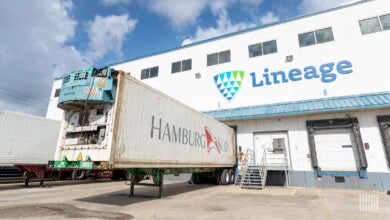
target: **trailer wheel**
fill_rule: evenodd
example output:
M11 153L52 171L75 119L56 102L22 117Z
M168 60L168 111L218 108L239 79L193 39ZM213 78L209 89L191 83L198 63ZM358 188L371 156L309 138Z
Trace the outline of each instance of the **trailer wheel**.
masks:
M84 179L85 174L85 170L73 170L72 175L72 180L80 180Z
M235 174L233 169L229 169L228 173L229 179L229 184L234 184L235 182Z
M226 169L224 169L221 174L221 185L225 185L229 184L230 177L229 175L229 171Z

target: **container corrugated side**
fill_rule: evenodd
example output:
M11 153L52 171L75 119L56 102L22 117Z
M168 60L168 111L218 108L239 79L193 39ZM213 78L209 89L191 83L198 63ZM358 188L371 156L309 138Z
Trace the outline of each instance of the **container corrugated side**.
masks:
M35 164L33 165L47 164L49 160L53 160L55 152L60 126L60 122L44 118L23 114L0 110L0 165L12 165Z
M116 114L118 114L115 121L116 125L114 139L115 150L114 155L114 166L117 168L138 167L172 168L177 167L229 167L234 165L235 161L234 131L229 127L179 102L135 79L126 75L121 81L124 80L121 96L118 100ZM207 139L207 135L212 138Z

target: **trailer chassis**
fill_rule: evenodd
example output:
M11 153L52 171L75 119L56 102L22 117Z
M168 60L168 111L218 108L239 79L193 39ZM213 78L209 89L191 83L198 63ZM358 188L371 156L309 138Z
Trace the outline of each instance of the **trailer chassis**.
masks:
M134 186L137 185L145 186L158 187L159 189L158 194L158 198L163 198L163 189L164 175L174 174L175 175L186 173L198 174L203 173L210 173L216 178L216 182L218 185L224 183L221 183L221 175L224 170L228 170L233 168L125 168L131 174L130 181L130 188L129 197L134 196ZM145 176L151 176L154 183L141 183Z

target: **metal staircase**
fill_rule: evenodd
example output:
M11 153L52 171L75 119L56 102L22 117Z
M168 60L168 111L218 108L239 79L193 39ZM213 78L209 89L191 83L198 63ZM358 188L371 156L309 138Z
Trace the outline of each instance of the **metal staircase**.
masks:
M263 189L265 185L266 175L267 172L265 168L264 170L264 167L258 166L248 166L243 179L241 182L241 188L256 189Z
M285 150L281 153L275 154L274 149L265 149L263 153L262 158L260 165L256 164L254 150L248 149L246 153L242 162L241 168L241 172L237 176L235 184L241 186L241 188L258 189L264 189L267 178L267 174L268 170L284 170L286 177L286 185L289 185L288 170L288 163L287 154Z
M235 184L237 185L241 185L242 181L242 177L246 175L246 172L249 166L251 166L255 165L255 158L254 151L250 149L247 149L247 150L243 158L242 157L241 165L241 169L240 169L238 174L236 178Z
M241 188L259 189L263 189L265 184L266 174L266 170L265 168L260 166L256 166L255 159L255 155L253 150L249 149L248 148L243 159L241 167L241 173L237 175L236 181L236 185L240 184Z

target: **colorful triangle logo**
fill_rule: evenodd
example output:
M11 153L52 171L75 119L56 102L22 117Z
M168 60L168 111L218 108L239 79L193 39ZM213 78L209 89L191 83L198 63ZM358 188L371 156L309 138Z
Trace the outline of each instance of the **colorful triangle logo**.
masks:
M221 73L217 74L213 77L214 81L215 84L218 90L224 98L228 101L230 101L235 97L241 86L245 76L244 71L239 70L236 70L232 71L228 71Z

